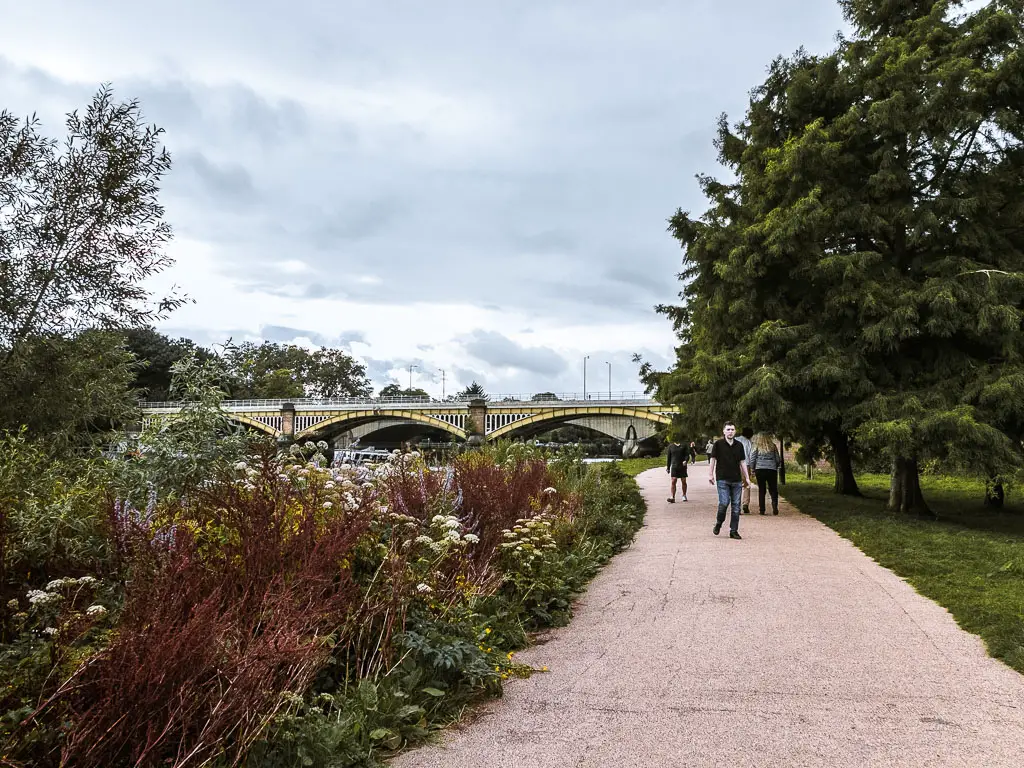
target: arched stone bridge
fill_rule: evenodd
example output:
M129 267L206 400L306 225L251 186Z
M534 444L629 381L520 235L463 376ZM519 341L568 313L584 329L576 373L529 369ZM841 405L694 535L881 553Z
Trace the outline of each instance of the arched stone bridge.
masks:
M463 441L476 433L488 440L530 436L566 424L582 426L621 440L631 437L640 440L653 436L661 425L669 424L676 410L638 394L622 393L612 397L577 399L533 399L529 397L449 402L427 401L414 402L400 398L224 401L223 407L234 421L280 439L311 440L329 439L335 447L343 447L378 430L392 426L421 424L435 428ZM186 404L178 402L146 402L141 404L145 420L174 415Z

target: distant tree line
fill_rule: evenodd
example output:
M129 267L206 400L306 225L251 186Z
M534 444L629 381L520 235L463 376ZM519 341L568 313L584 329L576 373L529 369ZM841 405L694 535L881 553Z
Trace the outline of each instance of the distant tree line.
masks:
M372 390L363 365L342 350L323 347L312 351L297 345L268 342L227 344L219 355L184 338L172 339L151 328L132 329L125 333L127 347L138 362L133 388L143 400L170 400L171 367L185 356L195 356L201 360L219 357L224 371L222 386L229 399L271 399L317 397L327 398L368 396Z

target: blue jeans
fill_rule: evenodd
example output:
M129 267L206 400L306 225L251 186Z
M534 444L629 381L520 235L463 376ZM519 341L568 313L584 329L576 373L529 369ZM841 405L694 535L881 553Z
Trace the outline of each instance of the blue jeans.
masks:
M717 485L718 498L717 525L721 526L724 522L727 508L731 505L730 531L738 533L742 490L742 482L718 480Z

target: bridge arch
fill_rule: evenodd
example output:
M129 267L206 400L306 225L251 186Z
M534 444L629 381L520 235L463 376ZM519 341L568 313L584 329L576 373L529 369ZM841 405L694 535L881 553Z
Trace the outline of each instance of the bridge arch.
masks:
M276 437L280 434L279 430L254 418L239 414L233 414L229 412L227 417L232 421L253 428L272 437Z
M373 409L347 412L334 417L318 422L295 434L295 440L308 439L332 426L343 425L349 425L353 426L386 418L398 418L421 423L446 432L461 439L466 439L465 431L443 420L427 414L417 413L411 410L401 409Z
M526 418L511 422L487 434L487 440L495 440L510 436L519 431L547 423L556 424L578 418L602 416L619 416L647 421L659 424L670 424L672 420L668 415L644 410L620 407L586 407L580 408L569 407L565 408L544 410Z

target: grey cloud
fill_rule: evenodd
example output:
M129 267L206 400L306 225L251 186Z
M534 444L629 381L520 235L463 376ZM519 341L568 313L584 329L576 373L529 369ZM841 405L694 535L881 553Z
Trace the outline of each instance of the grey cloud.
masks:
M467 352L481 361L497 368L516 368L542 375L553 376L562 372L566 367L566 362L558 353L546 347L524 347L498 332L478 330L459 340Z
M182 134L195 140L212 139L225 146L247 137L253 139L263 148L270 148L283 142L301 140L309 130L309 118L304 107L293 99L272 99L260 94L252 87L243 83L214 85L181 78L161 80L138 80L125 82L117 89L121 94L138 97L148 117L167 129L169 142Z
M291 343L299 339L308 339L316 345L332 348L339 348L351 351L353 343L367 344L365 332L360 330L346 331L334 336L306 329L299 329L286 326L270 325L263 325L260 330L261 335L265 340L281 343Z
M319 299L344 296L342 292L332 289L325 285L320 283L310 283L301 291L301 295L305 298L314 299ZM274 289L263 284L261 290L272 294ZM277 294L280 295L289 295L287 294Z
M554 229L548 229L543 231L513 235L513 240L517 246L524 250L542 253L562 253L575 250L578 240L565 232Z
M324 212L320 220L312 224L307 235L309 243L321 249L336 249L341 241L360 240L385 232L394 225L408 208L407 203L396 196L385 196L371 201L341 201L334 210Z
M185 327L169 325L161 325L156 328L161 333L171 338L185 337L206 348L220 347L230 340L237 342L254 335L251 329L229 329L222 331L211 331L203 328Z
M465 388L475 381L488 390L485 374L473 369L454 365L453 370L455 382L458 382L458 387L452 386L452 392Z
M212 161L202 152L185 152L177 155L175 159L175 166L179 169L183 168L197 180L204 196L226 202L249 203L258 196L251 176L246 168L236 163L220 163Z
M344 332L337 336L335 343L339 346L350 348L353 343L367 344L366 334L362 331L357 330Z
M367 357L363 359L366 366L367 374L371 381L379 387L396 381L390 372L397 367L394 361L389 359L380 359L372 357Z
M641 290L647 294L662 295L667 291L678 290L678 283L673 276L660 274L645 270L631 270L621 266L614 266L604 271L604 278L610 282L622 284L626 286Z
M300 338L307 338L315 344L327 346L328 342L328 338L317 332L309 330L293 328L285 326L269 325L263 325L260 330L261 336L268 341L280 343L290 343Z
M650 307L677 299L680 252L664 223L676 208L704 210L695 172L719 173L712 141L719 112L738 119L771 58L805 45L812 51L827 50L842 20L836 3L738 0L727 9L708 0L672 4L659 0L482 4L443 0L432 3L295 3L286 25L275 14L238 14L226 4L182 0L158 28L127 9L129 0L108 0L95 8L67 2L67 13L94 23L94 34L57 40L28 2L24 26L0 28L0 41L42 39L92 63L89 48L145 39L153 75L114 82L117 97L139 96L146 117L164 128L175 163L165 188L169 219L180 236L206 244L219 272L235 275L243 290L298 299L343 299L375 305L456 302L530 316L537 326L614 320L668 327ZM97 84L61 81L41 70L0 59L0 91L18 113L43 112L50 135L58 134L61 114L84 106ZM498 335L466 339L483 363L524 365L501 375L502 386L529 386L517 371L574 382L555 352L544 347L521 347ZM283 256L310 264L313 272L280 279L268 268ZM203 78L215 49L218 81ZM379 285L354 279L369 274L383 279ZM330 318L316 331L328 337Z

